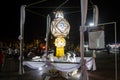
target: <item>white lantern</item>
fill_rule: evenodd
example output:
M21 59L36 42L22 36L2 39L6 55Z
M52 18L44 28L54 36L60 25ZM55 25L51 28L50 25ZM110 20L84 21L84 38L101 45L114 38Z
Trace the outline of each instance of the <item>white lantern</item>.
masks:
M64 18L63 12L59 11L58 10L55 14L55 19L52 21L51 26L51 31L53 36L56 37L61 36L65 37L69 34L70 28L70 26L67 20L65 19Z

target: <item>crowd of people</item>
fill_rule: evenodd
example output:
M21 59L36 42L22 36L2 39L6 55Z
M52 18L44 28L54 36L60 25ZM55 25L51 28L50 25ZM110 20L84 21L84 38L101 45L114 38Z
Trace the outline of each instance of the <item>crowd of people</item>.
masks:
M8 58L11 58L15 60L13 61L18 61L19 63L20 53L20 49L15 47L3 47L5 48L1 47L3 48L0 47L0 70L3 68L5 63L6 59L8 60ZM42 59L42 57L44 54L46 49L44 48L33 47L28 49L25 48L23 49L22 54L24 60L28 60L31 59L36 56L40 56ZM77 48L79 47L75 48L76 56L77 56L81 55L79 53L79 48ZM54 53L54 49L49 49L51 50L47 52L51 52ZM74 50L70 48L67 50L71 50L74 51Z

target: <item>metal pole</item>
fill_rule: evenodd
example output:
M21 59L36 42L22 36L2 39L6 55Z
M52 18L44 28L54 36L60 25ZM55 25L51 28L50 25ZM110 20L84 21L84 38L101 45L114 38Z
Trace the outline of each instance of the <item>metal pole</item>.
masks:
M117 69L117 59L116 46L117 40L117 36L116 31L117 33L116 28L116 22L109 22L105 23L97 24L99 25L103 25L114 24L115 29L114 27L115 31L114 29L115 33L115 80L117 80L117 74L118 76L117 72L118 74Z
M51 20L49 14L47 16L47 21L46 34L46 54L48 54L48 38L50 30L50 22Z
M23 47L24 37L24 30L25 16L25 5L22 5L21 8L20 15L21 13L20 20L20 34L19 38L20 42L20 50L19 63L19 74L22 75L23 71L22 65L23 57L23 53L22 55L23 51Z
M81 59L81 66L82 64L81 69L81 80L87 80L88 78L86 71L86 64L85 66L86 63L84 57L84 32L86 29L85 25L86 21L87 12L88 0L81 0L81 20L80 33L80 45Z
M114 24L117 22L106 22L108 23L104 23L98 24L98 26L103 25Z
M80 46L81 58L81 65L82 63L81 70L82 70L81 73L82 74L81 79L84 80L85 80L84 77L84 67L85 69L84 62L84 29L83 31L84 27L82 25L80 28Z
M116 35L117 37L116 32L116 22L114 22L115 30L115 80L117 80L117 59L116 46L117 39Z

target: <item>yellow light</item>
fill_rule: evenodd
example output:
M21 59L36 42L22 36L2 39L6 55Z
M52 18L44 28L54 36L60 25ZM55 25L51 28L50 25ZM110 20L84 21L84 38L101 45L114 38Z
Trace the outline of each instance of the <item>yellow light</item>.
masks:
M59 36L59 37L55 39L55 46L58 47L64 47L66 44L66 40L61 36Z
M64 47L56 47L56 57L58 57L59 58L64 56Z
M61 36L57 36L59 37L55 39L56 52L56 57L59 57L57 58L62 57L64 56L64 47L66 44L66 40Z

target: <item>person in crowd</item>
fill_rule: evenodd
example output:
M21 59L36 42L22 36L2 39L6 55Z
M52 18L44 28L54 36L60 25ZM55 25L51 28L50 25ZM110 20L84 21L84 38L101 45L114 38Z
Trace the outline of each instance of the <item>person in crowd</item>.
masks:
M8 57L10 57L11 58L13 54L13 50L10 46L8 49Z
M19 50L20 49L16 48L14 50L14 58L18 58L20 53L19 54Z
M106 47L108 55L109 53L110 55L110 47L109 43Z
M30 50L28 53L27 57L30 59L31 59L36 56L33 50Z
M120 53L120 45L118 49L119 49L119 55Z
M0 48L0 71L1 73L4 61L4 55L2 50Z

